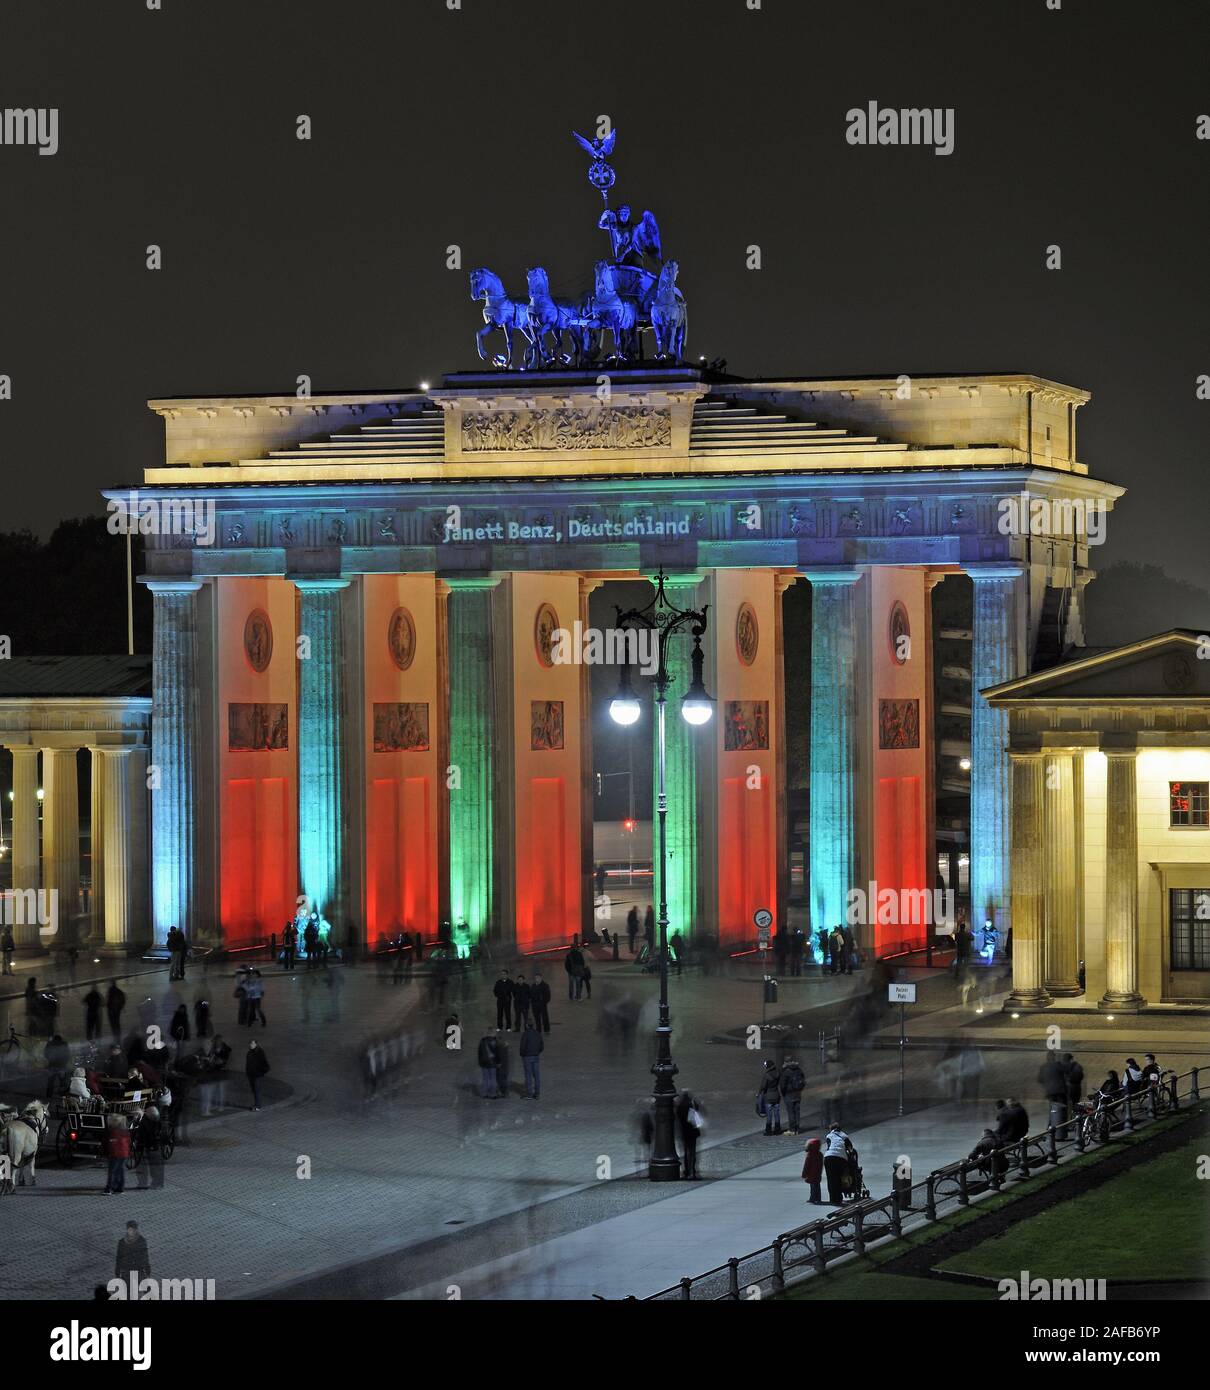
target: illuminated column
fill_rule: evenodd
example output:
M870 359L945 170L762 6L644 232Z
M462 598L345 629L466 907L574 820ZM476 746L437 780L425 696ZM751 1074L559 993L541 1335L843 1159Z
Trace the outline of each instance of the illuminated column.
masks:
M57 929L56 944L70 945L76 943L76 921L79 909L79 822L76 748L43 748L44 790L44 888L49 890L46 910L50 915L49 925Z
M811 694L809 787L810 803L810 922L813 930L846 922L846 896L858 879L855 793L860 775L857 678L858 652L856 585L861 575L855 570L806 571L812 589Z
M1136 754L1135 749L1112 749L1103 747L1107 759L1106 806L1105 949L1107 989L1099 1005L1100 1010L1111 1012L1134 1011L1144 1006L1146 1001L1138 991L1138 876Z
M998 926L1003 941L1009 926L1010 782L1007 711L990 708L980 691L1014 678L1023 671L1023 582L1020 568L970 570L974 589L973 600L970 867L972 929L977 932L988 917Z
M153 648L152 785L152 922L155 944L163 944L171 927L178 926L190 934L195 927L197 879L197 839L196 778L198 705L197 641L198 637L197 598L201 580L164 581L147 581L153 596L154 622Z
M347 834L344 737L344 645L341 592L349 586L346 579L295 579L300 594L299 635L303 640L299 663L298 802L299 866L302 890L316 910L328 918L339 936L347 932Z
M1043 756L1040 752L1017 753L1009 754L1012 780L1011 873L1013 940L1013 989L1006 1002L1006 1007L1041 1008L1052 1001L1044 988L1043 931L1046 872L1043 845L1044 798L1045 794Z
M580 664L581 832L581 939L595 930L594 905L594 876L595 872L592 719L591 668L586 661ZM579 580L579 619L582 631L586 633L590 627L589 595L604 581L580 575Z
M90 940L100 943L104 938L104 772L102 764L103 748L94 745L90 750L90 869L91 873L90 918Z
M40 883L38 804L38 748L24 745L12 747L13 765L12 838L12 880L14 891L38 890ZM36 915L22 911L12 927L17 951L35 951L41 949Z
M136 867L138 856L131 791L131 756L134 750L128 747L109 747L93 749L93 774L103 785L102 797L104 808L103 823L94 828L94 835L103 846L104 879L103 890L99 895L104 903L104 950L106 954L125 954L133 939L132 909L134 905Z
M1043 806L1043 839L1045 859L1044 928L1044 978L1046 991L1056 997L1078 996L1081 992L1078 981L1076 862L1076 816L1074 786L1074 758L1072 752L1063 751L1047 754L1045 762L1045 796Z
M684 629L668 641L666 665L670 676L665 723L667 817L666 816L668 935L679 930L687 941L698 928L698 869L699 841L698 764L700 749L693 737L695 730L680 714L680 702L692 681L692 639ZM667 576L664 585L671 602L680 608L696 608L695 596L701 573ZM653 865L653 904L660 903L661 867L657 851ZM658 801L658 749L653 741L653 808ZM657 737L657 720L652 719L653 739Z
M478 940L495 926L497 909L494 853L496 766L497 755L492 638L492 592L500 579L443 577L450 590L447 600L447 633L449 677L449 838L450 912L453 923L467 922L473 940Z

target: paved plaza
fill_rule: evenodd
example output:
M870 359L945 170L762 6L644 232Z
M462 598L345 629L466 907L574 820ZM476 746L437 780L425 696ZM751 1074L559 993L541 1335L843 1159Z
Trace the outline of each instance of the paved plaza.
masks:
M836 1105L859 1147L871 1191L887 1190L891 1160L906 1151L918 1173L964 1154L986 1123L995 1095L1016 1091L1041 1123L1044 1111L1034 1083L1048 1024L1059 1023L1090 1076L1146 1045L1180 1068L1206 1060L1202 1019L1180 1016L1113 1025L1096 1016L1006 1019L990 996L984 1014L960 1006L943 971L924 981L912 1031L926 1042L907 1054L907 1116L897 1119L898 1061L893 1018L875 1047L847 1049L839 1063L820 1064L817 1032L832 1026L863 978L808 975L785 983L769 1020L790 1020L785 1034L767 1028L755 1053L731 1035L760 1020L760 974L741 960L727 977L673 976L671 990L678 1081L699 1095L708 1121L700 1155L700 1185L654 1185L640 1177L635 1119L648 1094L657 983L624 958L594 962L593 999L570 1003L559 957L545 963L554 991L539 1102L522 1099L515 1037L509 1100L480 1100L474 1046L495 1019L490 997L494 968L450 983L443 1002L426 974L396 984L370 964L291 974L266 968L266 1027L254 1030L272 1064L265 1111L253 1114L242 1068L248 1030L236 1026L231 972L195 969L182 984L160 969L124 979L128 1026L145 998L164 1026L178 1003L210 998L215 1026L235 1046L224 1113L188 1123L187 1138L165 1169L165 1186L106 1198L102 1165L84 1161L64 1170L45 1149L37 1183L0 1202L0 1249L8 1297L83 1297L112 1272L112 1252L126 1220L137 1219L149 1242L156 1275L215 1279L219 1297L452 1297L567 1297L643 1295L756 1247L815 1213L798 1178L803 1139L763 1136L752 1104L762 1056L797 1055L808 1075L803 1128L817 1133L824 1105ZM958 1028L977 1034L985 1066L979 1102L955 1106L936 1069ZM625 996L640 1006L637 1034L629 1043L602 1031L602 1010ZM82 1033L84 981L61 990L61 1025L74 1043ZM460 1052L442 1046L443 1024L455 1010L466 1029ZM368 1096L363 1059L371 1041L380 1043L377 1094ZM25 1027L19 999L0 1000L0 1029ZM37 1089L40 1075L8 1078L6 1100Z

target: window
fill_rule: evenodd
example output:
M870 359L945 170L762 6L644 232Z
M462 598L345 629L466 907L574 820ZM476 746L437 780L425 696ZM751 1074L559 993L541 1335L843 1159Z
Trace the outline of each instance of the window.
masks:
M1210 888L1170 889L1170 969L1175 970L1210 970Z
M1170 827L1210 827L1210 782L1170 782Z

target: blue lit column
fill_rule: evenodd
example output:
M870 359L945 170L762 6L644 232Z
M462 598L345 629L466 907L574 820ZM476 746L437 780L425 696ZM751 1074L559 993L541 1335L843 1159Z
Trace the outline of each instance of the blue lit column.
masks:
M201 580L148 581L154 609L152 751L152 921L155 943L162 945L172 925L192 933L195 927L197 878L196 743L198 722L197 601Z
M1023 671L1023 571L1017 567L968 570L973 583L973 600L970 867L972 930L978 934L989 917L999 930L1001 947L1011 924L1009 890L1011 807L1011 773L1008 752L1008 711L990 707L980 691L1018 677Z
M335 940L347 942L347 834L344 742L344 652L342 592L350 582L345 579L301 579L293 581L300 592L299 637L307 640L300 651L298 703L298 827L301 888L315 910L331 921Z
M856 809L855 800L859 774L859 748L857 673L858 650L856 585L861 575L856 570L806 571L812 587L811 690L809 789L810 803L810 925L815 932L846 921L846 894L858 879Z

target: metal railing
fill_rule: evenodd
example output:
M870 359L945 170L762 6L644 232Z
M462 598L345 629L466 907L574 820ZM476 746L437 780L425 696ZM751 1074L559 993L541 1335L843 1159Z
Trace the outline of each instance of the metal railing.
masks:
M999 1147L991 1155L961 1160L932 1171L919 1183L893 1170L891 1191L886 1196L849 1201L838 1214L786 1231L766 1246L649 1295L643 1301L675 1299L738 1300L783 1292L787 1286L813 1274L823 1275L834 1261L855 1255L860 1256L877 1243L903 1236L905 1219L921 1216L921 1226L968 1206L974 1197L1028 1180L1037 1169L1057 1166L1061 1159L1111 1144L1115 1134L1130 1134L1138 1127L1200 1100L1198 1067L1179 1076L1172 1074L1144 1090L1086 1109L1079 1106L1066 1122Z

